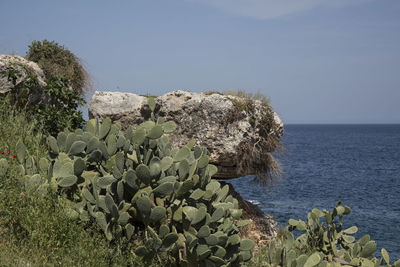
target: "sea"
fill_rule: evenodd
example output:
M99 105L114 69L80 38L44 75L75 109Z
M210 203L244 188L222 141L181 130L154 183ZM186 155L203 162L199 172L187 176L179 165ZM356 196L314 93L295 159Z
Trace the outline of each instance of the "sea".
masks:
M400 259L400 125L286 125L282 141L284 149L275 154L282 166L282 174L280 178L276 178L265 186L260 186L257 182L252 182L253 176L241 177L230 181L243 198L257 205L265 212L275 217L280 226L286 226L289 218L306 220L308 212L315 208L332 210L336 203L340 201L351 208L351 213L342 219L346 228L355 225L360 229L355 236L357 239L368 233L377 243L376 256L380 256L381 247L384 247L389 253L391 261Z

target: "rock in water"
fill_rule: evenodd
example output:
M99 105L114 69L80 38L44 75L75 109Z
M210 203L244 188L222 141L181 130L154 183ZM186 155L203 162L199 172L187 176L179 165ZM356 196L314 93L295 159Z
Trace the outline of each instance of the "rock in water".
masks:
M204 146L208 148L211 163L218 167L218 172L215 177L228 179L253 174L258 174L273 171L277 166L270 153L280 147L280 138L283 133L283 123L269 105L256 100L218 93L197 93L182 91L174 91L155 98L156 105L155 116L162 116L168 120L173 120L177 125L177 130L169 135L173 147L181 147L189 142L192 138L196 140L198 145ZM89 118L101 118L110 117L112 121L121 123L122 128L125 129L130 125L134 126L139 124L150 117L150 110L147 104L147 97L129 93L113 92L96 92L91 99L89 106Z
M44 73L40 67L35 62L29 61L24 58L20 56L12 55L0 55L0 94L3 94L13 90L18 90L30 76L37 80L39 86L42 87L46 86Z

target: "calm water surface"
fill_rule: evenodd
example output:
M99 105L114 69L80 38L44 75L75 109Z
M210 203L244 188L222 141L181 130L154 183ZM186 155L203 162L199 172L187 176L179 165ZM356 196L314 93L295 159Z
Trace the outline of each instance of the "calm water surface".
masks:
M266 187L262 187L254 183L249 182L253 177L244 177L231 180L236 190L246 199L251 201L268 213L274 216L280 224L286 224L289 218L301 219L306 220L306 214L314 207L322 209L332 209L338 200L342 200L343 204L352 207L352 212L343 218L346 226L356 225L359 229L358 238L367 233L377 242L378 250L383 247L387 249L392 259L400 259L400 125L286 125L283 143L286 151L278 156L283 168L283 177Z

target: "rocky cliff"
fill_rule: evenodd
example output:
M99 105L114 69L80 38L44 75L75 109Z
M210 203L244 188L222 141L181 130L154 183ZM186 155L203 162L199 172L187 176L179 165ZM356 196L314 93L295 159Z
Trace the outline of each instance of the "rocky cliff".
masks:
M218 167L217 178L223 178L228 179L253 174L263 173L276 171L277 165L271 154L280 146L280 138L283 133L283 124L279 117L267 103L247 98L217 93L195 93L183 91L174 91L155 98L155 115L164 117L168 120L174 120L178 129L169 136L174 147L180 147L188 143L191 139L195 139L197 144L208 148L211 163ZM121 123L122 127L126 128L130 125L137 125L149 118L150 112L147 102L147 97L129 93L111 92L96 92L89 103L89 118L101 118L110 117L112 121Z

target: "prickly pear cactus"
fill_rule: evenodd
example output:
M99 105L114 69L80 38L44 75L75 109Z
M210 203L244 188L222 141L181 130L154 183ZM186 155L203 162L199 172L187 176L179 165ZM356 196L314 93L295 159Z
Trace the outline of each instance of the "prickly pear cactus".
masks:
M239 219L241 215L237 200L228 194L228 186L221 187L220 183L211 178L218 171L215 166L210 164L206 149L195 145L194 139L181 149L171 149L171 145L164 133L172 133L176 127L174 122L165 122L163 118L154 119L153 113L152 120L144 122L135 129L129 127L124 133L118 124L112 124L110 119L106 118L101 122L95 119L87 121L85 130L79 129L74 132L60 132L56 138L49 135L47 141L50 162L43 159L36 161L25 156L25 151L20 151L25 173L29 175L27 181L36 180L68 197L64 204L70 216L85 221L94 220L104 232L107 239L130 239L141 230L145 232L145 243L135 250L136 254L150 260L159 253L166 253L182 266L236 266L252 257L253 241L239 238L239 228L248 223ZM150 109L155 110L150 100Z
M370 235L365 235L356 242L353 235L358 231L358 227L354 226L343 230L343 216L349 214L351 210L348 206L343 206L339 201L331 213L325 210L313 209L308 215L308 221L289 219L289 226L282 230L277 239L271 242L267 245L265 257L261 266L349 266L389 266L400 267L400 259L391 266L389 255L385 249L381 249L382 259L375 258L376 242L370 240ZM296 230L303 233L295 239L292 231Z
M51 169L50 162L45 158L39 158L32 156L28 154L25 146L21 140L18 140L16 147L16 153L17 159L20 164L17 169L19 175L21 183L27 193L31 193L35 192L41 196L45 196L48 192L49 188L51 188ZM53 189L57 188L57 184L53 183L52 186Z
M2 177L7 173L8 169L8 164L7 160L3 158L4 159L0 159L0 177Z

